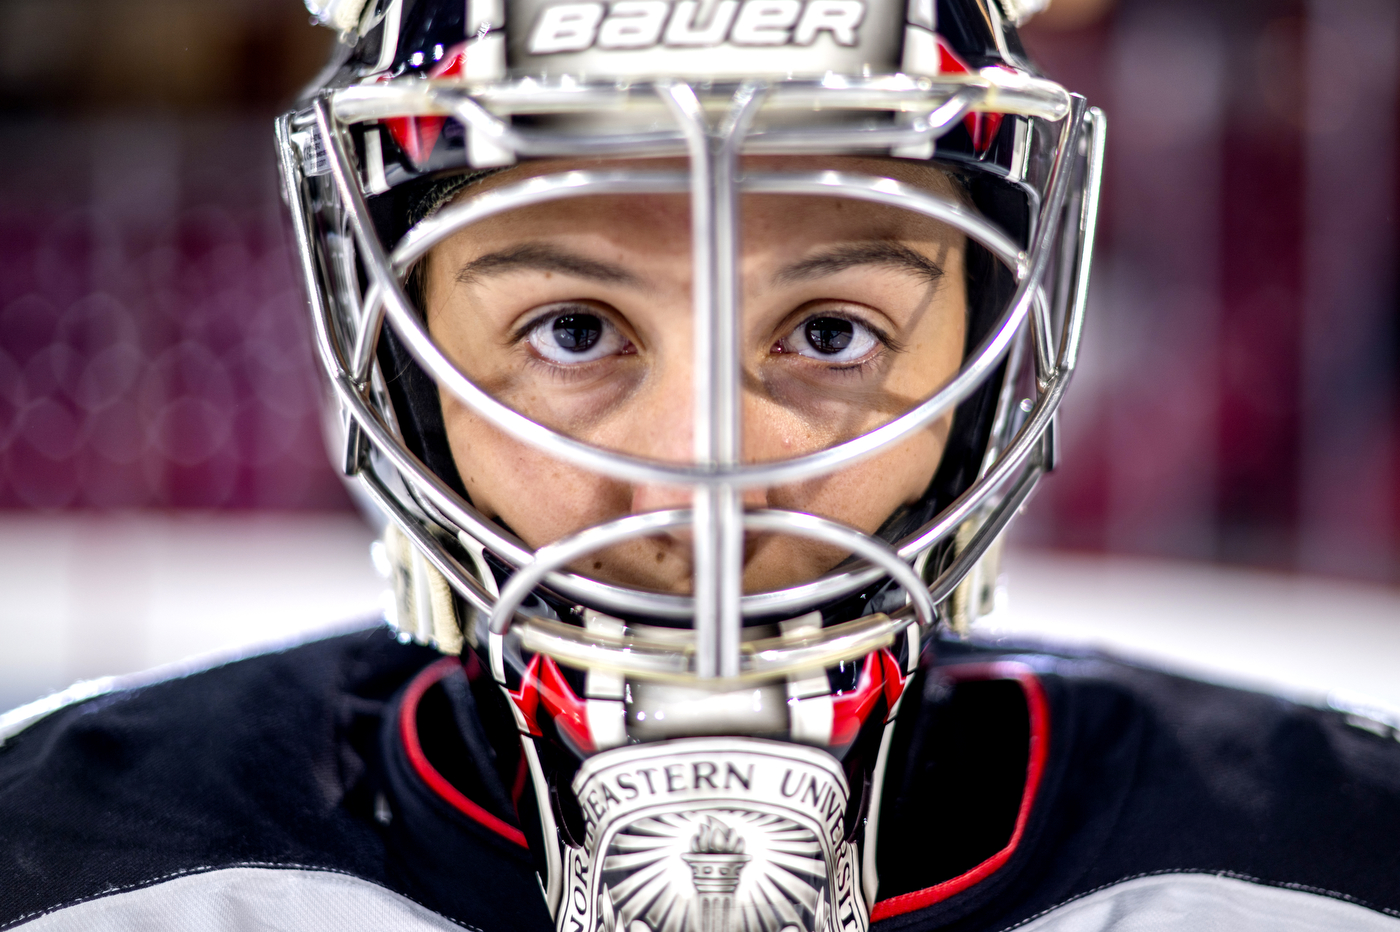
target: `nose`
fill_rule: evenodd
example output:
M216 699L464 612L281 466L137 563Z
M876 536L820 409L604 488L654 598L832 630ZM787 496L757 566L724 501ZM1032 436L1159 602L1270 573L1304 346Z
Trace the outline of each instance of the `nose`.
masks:
M639 410L635 410L630 432L632 436L631 450L637 455L664 462L689 465L695 462L693 381L689 364L671 365L669 376L657 380L648 394L647 403ZM690 508L694 492L690 487L654 484L637 484L632 487L631 513ZM748 489L742 494L742 502L746 508L766 507L769 498L765 489Z

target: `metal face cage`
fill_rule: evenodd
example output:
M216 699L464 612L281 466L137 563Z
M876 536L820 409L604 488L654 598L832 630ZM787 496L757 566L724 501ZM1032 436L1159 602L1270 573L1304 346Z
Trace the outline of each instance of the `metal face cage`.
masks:
M497 679L527 651L591 672L720 688L775 681L871 654L914 626L926 632L938 623L943 604L1054 464L1054 414L1077 364L1106 130L1101 113L1048 81L990 68L942 78L887 77L710 81L400 80L328 90L277 123L281 168L314 321L316 349L340 409L345 470L457 591L473 616L469 639L488 647ZM429 333L403 287L412 265L458 229L513 209L585 194L688 193L691 211L695 380L693 463L658 462L592 446L534 422L487 394L451 362ZM740 458L737 255L739 200L745 193L839 197L898 207L947 223L986 249L1014 277L1015 291L1000 316L948 382L914 408L861 436L797 458L755 464ZM385 321L427 374L492 426L562 461L620 481L690 488L693 507L629 515L534 549L481 514L407 448L380 372L375 350ZM743 509L742 491L824 476L879 453L940 419L997 373L1004 373L989 447L976 481L941 513L893 544L835 522L798 511ZM467 129L479 164L582 155L615 158L685 157L689 171L614 168L551 173L466 194L388 245L377 237L366 198L377 185L362 134L378 120L447 115ZM1025 246L971 207L889 178L834 171L748 171L739 160L745 154L923 154L969 113L995 112L1014 122L1019 165L1006 181L1023 191L1032 210ZM582 557L612 545L682 527L693 533L693 597L598 581L568 568ZM821 578L776 591L742 592L744 532L769 531L816 539L848 551L853 557ZM905 607L786 637L745 638L745 626L793 618L882 581L890 578L908 595ZM648 627L583 626L523 607L542 589L559 602L694 630L690 638L654 636ZM957 535L952 561L927 571L928 554ZM514 570L500 590L483 551Z

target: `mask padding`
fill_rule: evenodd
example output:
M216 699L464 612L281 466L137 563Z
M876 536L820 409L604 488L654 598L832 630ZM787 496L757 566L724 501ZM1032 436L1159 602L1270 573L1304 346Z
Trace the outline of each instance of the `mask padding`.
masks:
M377 351L378 360L407 446L435 474L464 499L468 498L448 443L437 385L411 355L387 323L383 329ZM473 171L440 177L421 179L398 186L383 194L366 199L370 214L381 243L391 250L414 224L439 208L463 188L492 172ZM417 309L422 306L421 282L411 274L407 285L408 297Z
M987 446L1005 373L1003 361L974 393L957 407L946 450L926 496L936 508L924 521L946 506L970 487L977 478ZM965 354L985 338L1014 294L1015 284L1011 273L984 248L974 243L969 243L965 262L970 306Z
M945 508L976 481L987 447L1005 372L1003 361L974 393L957 406L943 455L927 490L919 502L892 515L879 530L878 536L892 544L926 523ZM985 337L1006 307L1015 291L1015 281L1011 273L987 249L969 241L964 265L969 303L965 356ZM1008 224L993 211L986 211L1017 236L1019 224Z
M933 519L976 481L985 455L1006 370L1003 361L975 392L956 407L944 453L929 485L920 501L891 515L876 533L881 539L893 545ZM1017 289L1013 274L985 248L969 240L964 264L969 306L964 356L985 338L1006 308ZM1009 184L975 175L962 181L976 207L1020 243L1026 243L1028 223L1025 195ZM822 608L827 625L875 611L888 611L902 603L902 590L887 579L863 591ZM937 547L928 568L936 575L953 551L950 546Z
M414 360L392 329L386 326L381 335L378 348L378 361L407 447L436 475L464 499L468 497L452 455L445 428L438 387L431 377Z

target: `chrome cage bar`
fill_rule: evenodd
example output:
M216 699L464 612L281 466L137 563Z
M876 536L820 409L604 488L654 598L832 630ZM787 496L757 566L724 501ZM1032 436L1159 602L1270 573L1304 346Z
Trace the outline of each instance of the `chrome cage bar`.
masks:
M681 127L674 133L614 134L590 149L588 137L514 133L486 107L510 104L509 88L471 95L459 88L352 87L318 98L308 118L289 115L278 122L282 172L313 311L318 357L348 418L350 472L479 614L481 633L499 640L515 625L523 647L574 665L626 673L743 682L780 677L850 659L853 646L886 643L911 622L930 627L941 603L1024 502L1041 474L1053 465L1046 442L1059 401L1077 362L1102 166L1104 117L1045 81L1019 111L1061 122L1051 173L1027 252L969 209L892 180L839 173L747 173L734 183L740 153L834 146L879 148L936 135L970 111L1013 99L987 86L905 89L903 104L926 119L895 134L843 129L795 134L748 134L755 114L765 106L811 106L812 94L844 95L847 105L890 106L888 78L838 88L742 84L716 123L688 84L661 84L650 90ZM692 467L647 460L589 446L536 424L482 392L450 362L419 322L401 284L411 265L453 232L490 215L557 198L600 193L681 193L689 190L693 207L697 384L695 461ZM738 459L738 376L734 338L737 309L735 196L739 193L840 195L914 210L954 226L986 247L1015 274L1017 289L1001 319L948 383L917 407L864 436L793 460L745 466ZM534 552L461 499L404 447L391 415L369 392L375 344L385 318L421 365L477 414L554 457L626 481L687 485L695 490L693 509L628 516L588 529ZM1028 322L1035 353L1036 399L1024 422L975 483L947 509L894 548L851 528L798 512L742 511L739 491L826 474L876 453L949 412L998 366ZM386 255L374 232L342 122L440 110L413 108L442 107L471 127L486 127L520 154L552 154L566 140L571 154L619 150L687 153L691 172L593 171L542 176L476 195L417 225ZM598 547L684 525L693 526L695 598L613 586L568 571L566 565ZM363 295L347 294L338 313L323 300L313 243L314 206L294 133L311 129L324 147L347 241L355 245L369 281ZM773 592L741 594L744 530L766 529L822 539L849 549L856 561L815 581ZM906 609L827 629L807 643L743 644L740 632L744 618L789 616L856 591L889 574L910 596ZM628 637L617 641L519 611L521 602L539 585L606 610L694 621L696 645L690 653ZM420 520L476 539L517 570L498 598ZM986 517L971 541L930 584L918 579L909 564L978 513ZM555 109L592 106L621 97L634 107L637 88L556 88ZM1052 307L1042 284L1055 243L1072 274ZM1077 217L1062 216L1075 158L1086 179ZM371 462L377 454L409 495L390 489Z

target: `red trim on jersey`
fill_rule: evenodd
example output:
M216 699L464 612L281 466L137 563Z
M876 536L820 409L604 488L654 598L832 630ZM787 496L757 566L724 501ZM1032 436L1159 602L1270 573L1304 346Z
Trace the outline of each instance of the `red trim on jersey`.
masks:
M418 705L427 690L457 669L461 669L460 659L453 657L445 657L424 669L410 682L401 704L399 725L403 743L409 761L415 772L432 791L460 812L509 841L528 848L528 844L523 832L492 814L467 797L447 780L429 761L423 751L418 735L416 720Z
M1048 752L1049 734L1048 704L1040 681L1028 666L1011 660L990 663L959 665L939 669L939 673L955 681L1015 679L1022 688L1027 703L1030 737L1026 779L1021 803L1012 835L1006 846L967 872L932 886L876 902L871 910L870 919L874 921L904 914L936 904L970 887L992 875L1010 859L1022 838L1043 774Z

